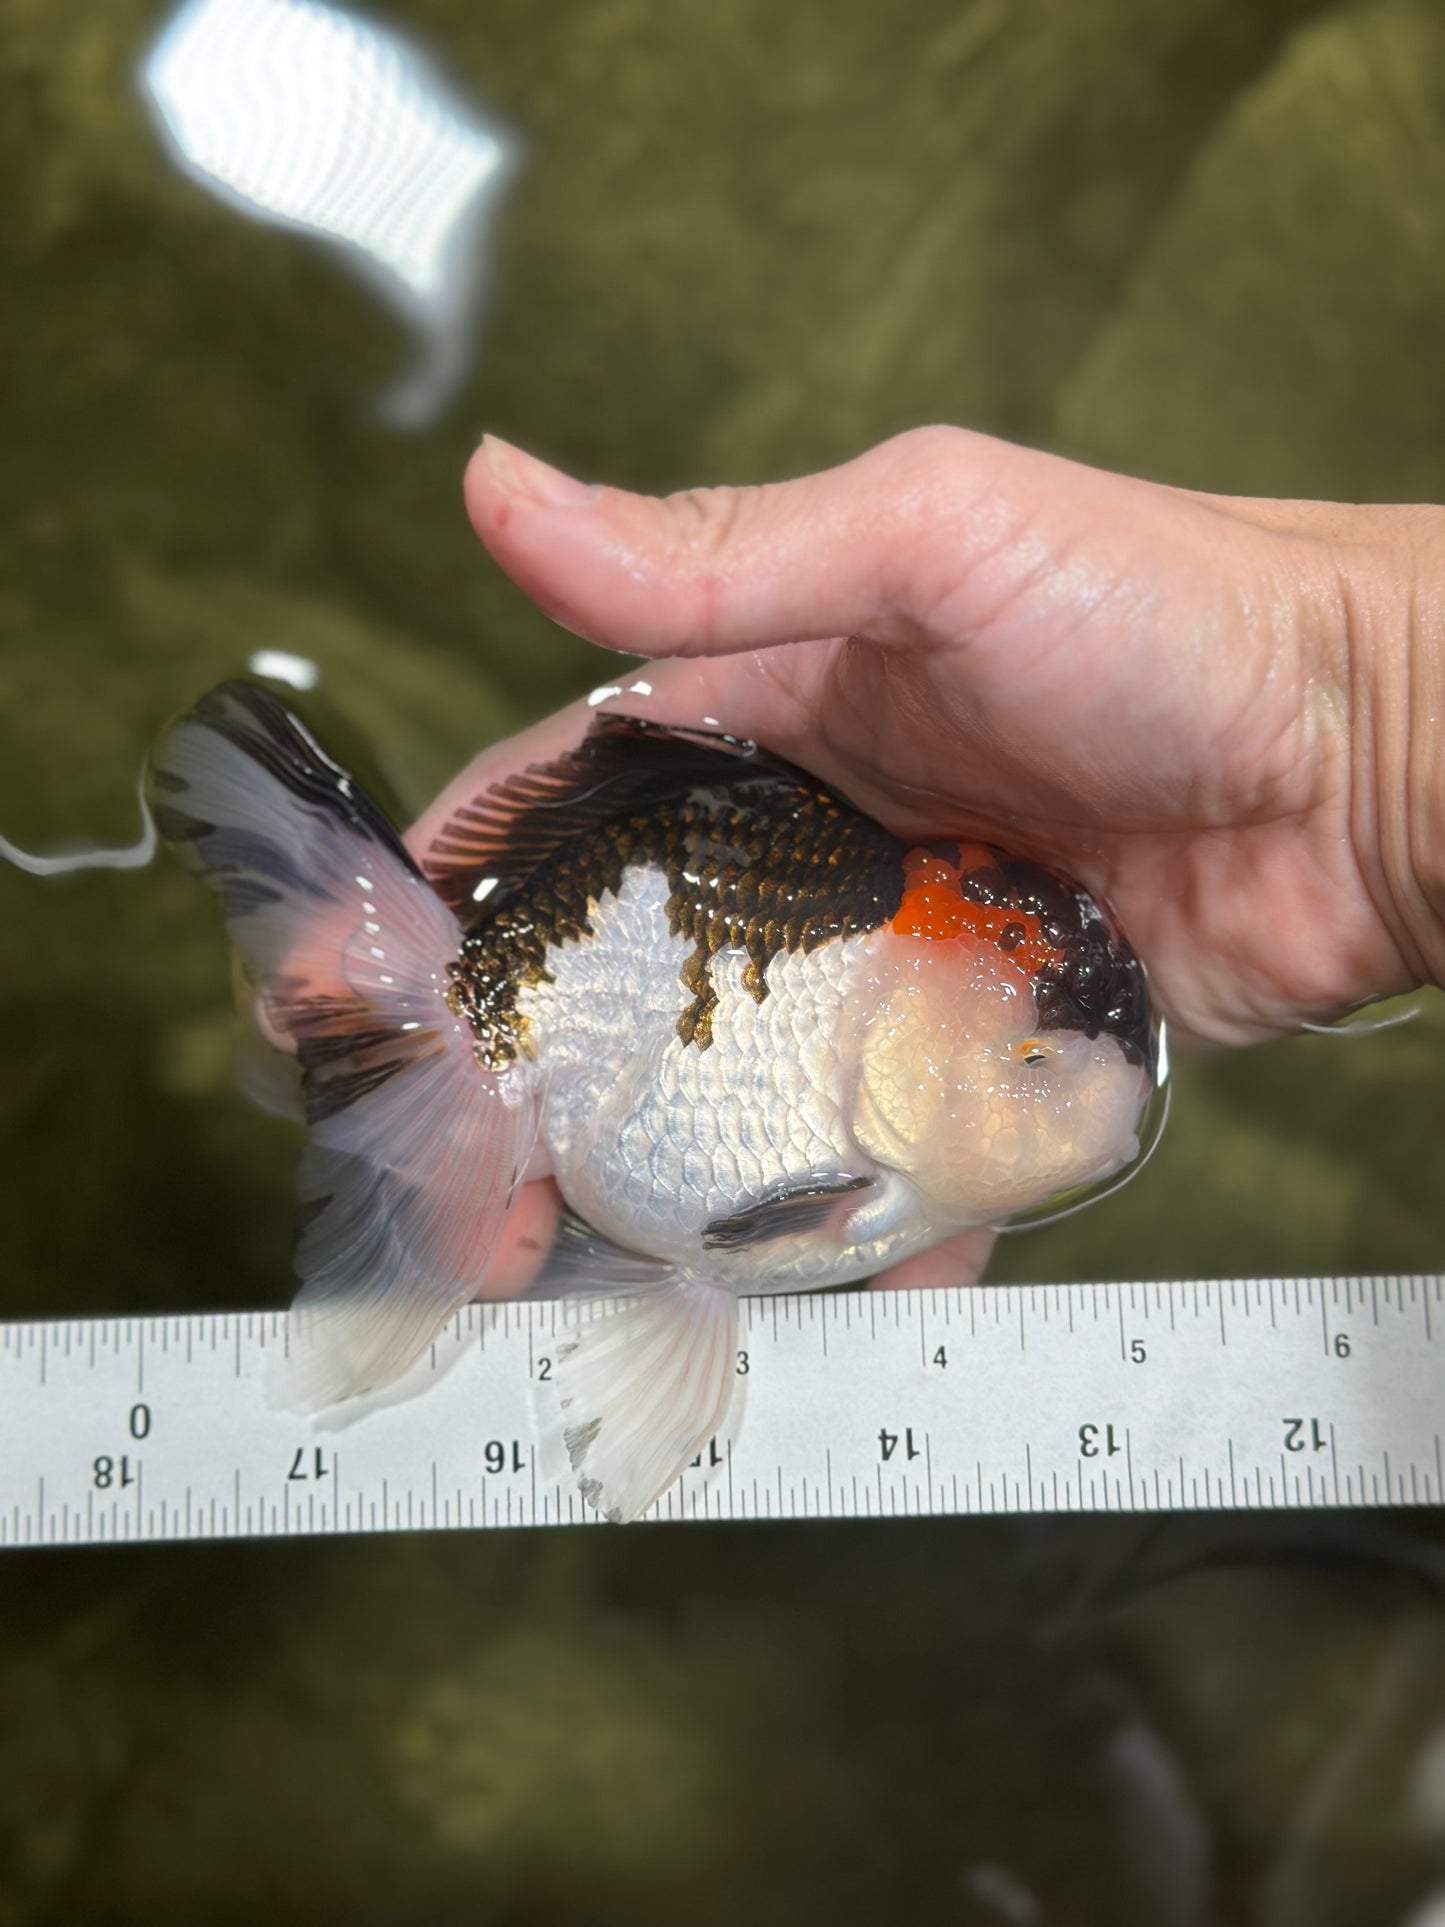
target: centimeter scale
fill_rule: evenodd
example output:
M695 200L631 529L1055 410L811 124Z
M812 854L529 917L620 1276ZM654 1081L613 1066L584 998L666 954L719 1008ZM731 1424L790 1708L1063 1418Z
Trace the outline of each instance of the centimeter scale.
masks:
M1415 1505L1445 1501L1445 1279L1436 1276L978 1288L894 1293L860 1291L743 1300L735 1397L726 1427L647 1516L670 1520ZM266 1353L288 1342L286 1313L85 1320L0 1326L0 1547L598 1522L546 1447L556 1346L576 1308L527 1302L468 1308L452 1320L400 1388L314 1421L267 1405Z

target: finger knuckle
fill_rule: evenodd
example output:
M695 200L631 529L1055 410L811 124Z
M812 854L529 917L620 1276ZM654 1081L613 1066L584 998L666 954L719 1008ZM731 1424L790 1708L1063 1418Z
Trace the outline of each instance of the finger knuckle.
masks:
M727 584L746 555L752 529L768 490L760 487L716 487L687 489L666 499L673 556L686 589L687 618L682 633L673 638L674 653L687 655L711 653L718 635L719 611L726 598Z
M935 423L909 428L882 444L877 451L894 473L910 475L922 470L951 469L971 453L979 439L966 430L949 424Z
M721 487L698 487L681 491L666 498L665 503L672 537L687 558L703 566L716 564L732 546L748 510L748 500L759 492L745 488Z

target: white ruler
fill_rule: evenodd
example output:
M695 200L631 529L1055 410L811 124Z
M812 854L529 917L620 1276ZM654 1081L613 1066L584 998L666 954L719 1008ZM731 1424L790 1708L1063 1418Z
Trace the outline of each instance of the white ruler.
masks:
M677 1520L1439 1504L1445 1499L1445 1280L1437 1276L990 1288L744 1300L735 1399L725 1431L649 1516ZM266 1405L265 1352L286 1342L285 1314L76 1321L0 1326L0 1547L596 1522L567 1475L537 1445L561 1314L545 1303L470 1308L451 1323L397 1398L329 1421L306 1421Z

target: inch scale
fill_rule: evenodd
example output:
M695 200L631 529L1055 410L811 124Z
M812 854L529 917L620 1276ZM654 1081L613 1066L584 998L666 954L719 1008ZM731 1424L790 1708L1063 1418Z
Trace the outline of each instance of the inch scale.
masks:
M856 1292L743 1300L734 1402L725 1429L647 1516L672 1520L1420 1505L1445 1502L1445 1278L1432 1276L977 1288L900 1293ZM466 1307L398 1389L315 1421L267 1406L266 1355L287 1342L286 1313L0 1325L0 1547L599 1523L549 1449L553 1356L567 1316L555 1302Z

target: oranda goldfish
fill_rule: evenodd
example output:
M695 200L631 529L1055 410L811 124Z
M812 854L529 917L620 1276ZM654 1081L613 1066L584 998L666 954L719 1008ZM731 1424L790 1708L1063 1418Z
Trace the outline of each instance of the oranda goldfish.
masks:
M663 1492L723 1422L733 1380L738 1295L816 1289L860 1280L966 1228L998 1224L1132 1161L1156 1060L1143 968L1098 903L1067 877L984 842L899 840L806 772L733 737L601 714L577 749L460 807L417 862L380 810L277 698L258 686L229 682L204 698L164 739L152 769L157 827L209 877L268 1030L299 1062L309 1139L301 1170L302 1399L317 1408L381 1386L402 1374L457 1307L478 1294L521 1181L551 1175L569 1210L537 1291L608 1295L617 1305L579 1324L558 1367L558 1422L586 1498L611 1519L633 1518Z

